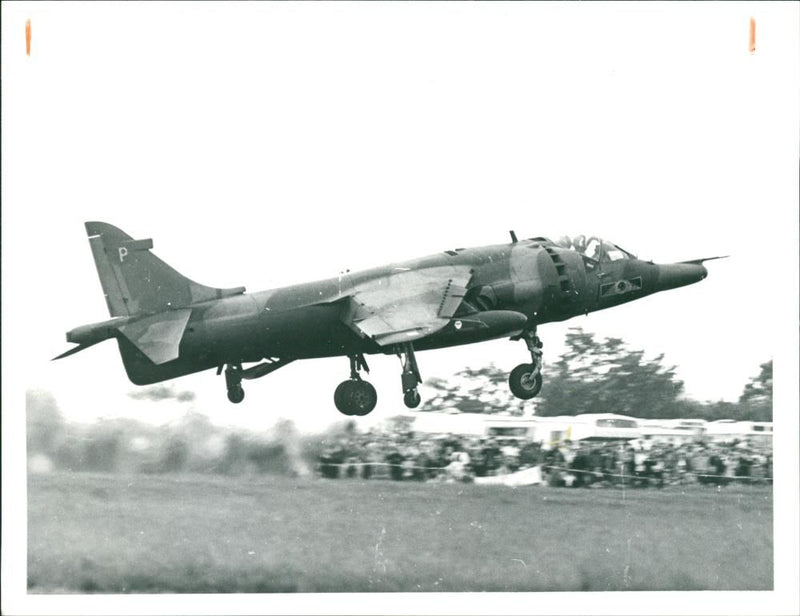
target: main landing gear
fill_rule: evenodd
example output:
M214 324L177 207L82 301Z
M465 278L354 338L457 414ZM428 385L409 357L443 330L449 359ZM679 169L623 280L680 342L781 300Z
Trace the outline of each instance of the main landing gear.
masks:
M370 372L363 354L350 355L350 379L339 384L334 393L334 402L338 410L345 415L365 416L376 407L377 395L375 389L369 382L363 380L359 374L360 369ZM396 352L402 363L401 379L404 396L404 402L407 407L412 408L419 406L421 399L417 389L418 384L422 382L411 343L405 343L398 348Z
M524 339L531 354L532 362L519 365L512 370L509 376L509 386L512 393L517 397L526 400L534 398L540 391L542 386L542 377L541 373L542 361L542 348L543 344L537 335L535 327L531 330L527 330L521 334L520 338Z
M342 382L337 387L334 394L334 402L338 410L342 413L349 416L365 416L375 408L377 401L377 393L372 384L362 379L358 371L362 369L369 373L369 369L363 354L350 355L350 379Z

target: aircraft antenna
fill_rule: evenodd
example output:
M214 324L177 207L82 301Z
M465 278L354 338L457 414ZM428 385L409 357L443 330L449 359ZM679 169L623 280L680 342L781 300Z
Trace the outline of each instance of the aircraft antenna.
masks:
M509 232L511 237L512 243L517 243L518 240L514 230L510 230L510 232Z

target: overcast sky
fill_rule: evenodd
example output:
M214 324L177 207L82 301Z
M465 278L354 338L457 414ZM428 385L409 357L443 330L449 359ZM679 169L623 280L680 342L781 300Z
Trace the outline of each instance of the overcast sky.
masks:
M299 362L246 386L247 399L236 407L226 401L224 379L210 371L174 381L175 391L194 391L193 403L135 401L113 341L55 363L48 360L67 349L64 332L78 325L109 318L82 223L87 220L110 221L138 239L154 238L154 252L187 276L208 285L263 290L453 248L505 242L511 228L521 237L586 233L605 237L637 255L660 263L726 254L730 259L711 262L707 281L614 309L540 328L548 362L558 359L567 326L580 326L601 336L616 336L676 366L690 396L703 400L736 400L747 380L796 336L797 267L797 6L726 5L442 4L169 4L3 5L3 351L15 387L52 390L66 416L78 419L124 414L159 423L195 407L217 421L257 427L290 415L305 429L340 419L332 401L333 389L349 372L346 358ZM422 377L447 377L462 368L494 362L508 371L528 357L524 344L499 341L418 355ZM403 410L397 358L380 355L369 360L380 399L373 420ZM749 17L757 19L757 52L748 52ZM24 21L32 21L31 55L25 56Z

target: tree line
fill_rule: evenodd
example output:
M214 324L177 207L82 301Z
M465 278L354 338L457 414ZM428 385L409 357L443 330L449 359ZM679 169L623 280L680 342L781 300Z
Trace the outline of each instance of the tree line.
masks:
M536 414L540 416L573 415L585 413L613 413L647 419L698 418L709 420L725 419L759 421L772 421L772 359L760 365L760 371L745 383L737 402L717 401L713 402L697 401L685 395L684 382L676 376L676 366L665 364L663 354L648 358L643 350L632 349L620 338L599 338L581 328L571 328L566 335L566 349L556 362L543 367L544 386L536 401ZM479 368L466 368L450 379L431 379L425 383L435 391L423 405L422 412L456 408L463 412L524 414L530 403L515 398L508 389L506 371L492 364Z
M179 419L166 425L158 426L123 417L100 419L87 424L67 420L62 414L54 397L48 391L30 390L26 394L26 440L29 468L35 472L61 471L80 472L111 472L155 474L185 472L231 475L268 474L301 476L311 473L324 446L342 436L343 426L332 426L322 434L306 435L300 434L291 420L281 420L267 430L256 431L215 425L204 414L191 410Z

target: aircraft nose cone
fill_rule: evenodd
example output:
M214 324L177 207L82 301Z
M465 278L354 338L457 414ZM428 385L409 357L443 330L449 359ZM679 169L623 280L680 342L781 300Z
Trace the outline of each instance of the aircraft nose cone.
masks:
M675 264L658 265L658 277L656 283L657 290L661 291L675 288L695 283L705 279L708 273L704 265L697 263L677 263Z

